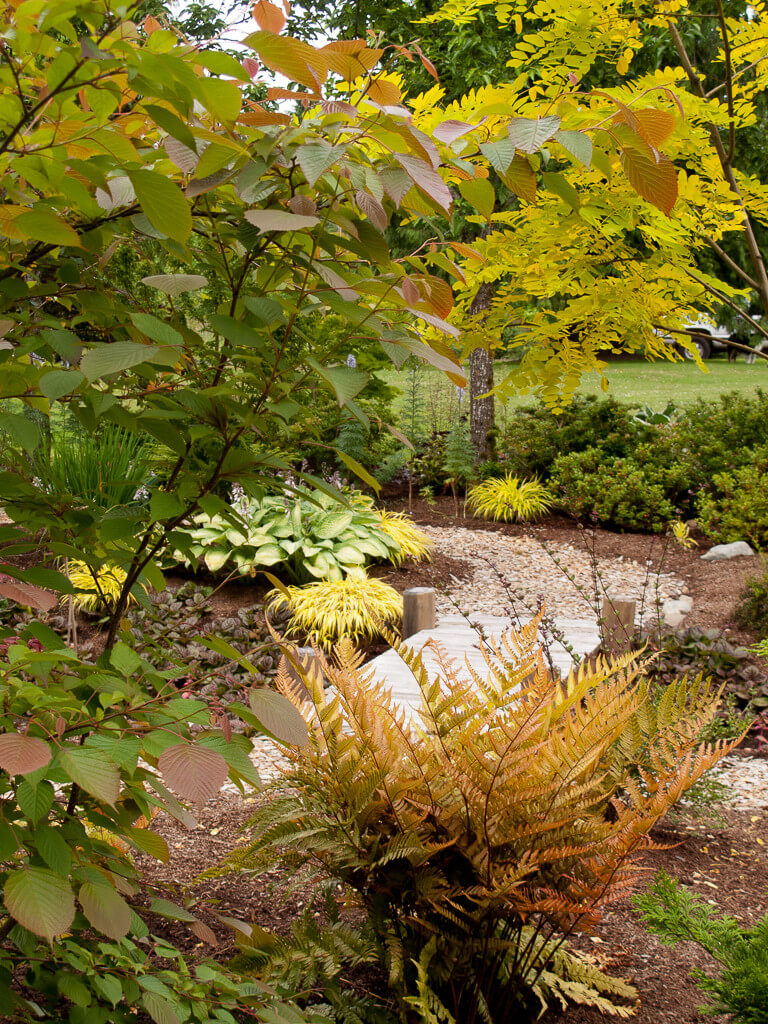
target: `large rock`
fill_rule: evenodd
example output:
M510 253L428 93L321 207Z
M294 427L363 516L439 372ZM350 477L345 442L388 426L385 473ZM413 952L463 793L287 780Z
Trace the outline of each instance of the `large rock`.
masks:
M672 599L665 601L662 607L662 615L664 623L671 628L676 628L680 625L687 614L692 610L693 604L692 599L686 595L677 599Z
M724 560L739 557L752 557L755 553L748 543L741 541L728 544L717 545L713 547L700 557L704 560Z

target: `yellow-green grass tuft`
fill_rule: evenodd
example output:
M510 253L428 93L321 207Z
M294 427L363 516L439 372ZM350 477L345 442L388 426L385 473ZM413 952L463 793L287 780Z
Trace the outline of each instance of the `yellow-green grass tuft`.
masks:
M383 509L375 511L380 520L382 531L393 540L399 547L398 552L391 555L389 560L396 565L401 565L405 560L419 561L424 560L431 561L434 543L405 513L396 513Z
M549 511L555 500L545 486L537 479L523 480L510 474L503 478L490 478L471 488L467 497L467 504L470 510L487 519L524 522L529 521Z
M103 565L98 569L91 569L84 561L69 561L67 572L70 581L80 592L72 596L76 610L94 614L109 611L114 607L123 587L127 575L124 569L116 565ZM129 593L128 604L134 603L137 599Z
M290 635L304 634L319 644L328 646L345 636L353 640L371 640L380 635L384 628L397 628L402 617L403 600L395 589L382 581L359 573L340 580L324 580L301 586L290 586L284 591L274 590L267 597L268 606L274 610L285 608L291 613Z

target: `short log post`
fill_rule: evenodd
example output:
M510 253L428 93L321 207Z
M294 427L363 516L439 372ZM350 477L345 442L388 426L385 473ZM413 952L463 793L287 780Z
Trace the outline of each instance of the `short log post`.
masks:
M407 590L403 595L403 610L402 633L403 640L423 630L435 628L437 624L436 613L436 593L433 588L420 587Z
M608 654L617 655L626 652L635 632L635 623L636 601L631 598L620 596L605 596L602 602L600 628L603 640L603 648Z
M322 680L322 675L319 660L314 650L310 647L298 647L290 646L290 659L285 653L280 657L279 669L285 671L289 678L291 687L302 701L307 701L311 698L309 692L299 672L292 662L298 662L306 675L319 674Z

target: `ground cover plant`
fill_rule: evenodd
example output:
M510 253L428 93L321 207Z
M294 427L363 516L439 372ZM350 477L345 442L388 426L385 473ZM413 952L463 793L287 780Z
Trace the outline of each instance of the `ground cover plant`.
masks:
M296 696L311 735L308 746L290 749L289 784L260 806L249 827L248 839L221 869L256 873L278 856L294 870L302 864L340 883L363 909L403 1018L456 1021L532 1019L550 1002L582 1001L626 1017L636 994L625 982L607 977L563 944L567 936L597 920L602 906L631 886L633 856L647 845L647 833L685 791L736 741L707 745L699 739L719 704L717 691L701 683L673 685L650 715L639 662L632 656L582 669L561 684L548 674L533 622L492 649L484 647L488 669L469 686L446 661L443 675L430 677L419 657L398 648L421 685L423 728L396 707L385 685L374 681L349 643L342 642L315 674L296 666L312 700L306 705ZM269 951L269 938L244 924L238 944L261 961ZM291 692L290 677L282 676L285 692Z

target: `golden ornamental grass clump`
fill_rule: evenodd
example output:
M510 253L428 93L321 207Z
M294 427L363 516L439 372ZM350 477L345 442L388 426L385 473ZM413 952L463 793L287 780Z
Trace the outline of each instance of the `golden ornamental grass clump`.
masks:
M293 695L287 673L278 682L303 714L311 735L307 746L285 748L292 768L250 823L250 842L230 857L227 867L257 873L278 859L293 867L307 865L316 877L335 878L362 907L403 1019L503 1023L532 1020L550 1003L582 1002L625 1018L636 1011L636 992L627 982L610 977L564 943L569 934L592 930L606 905L633 890L638 855L652 846L649 832L690 787L736 743L705 744L700 738L718 706L719 691L703 680L682 680L652 699L637 654L597 662L574 671L566 681L554 680L546 669L535 620L491 647L482 642L487 668L468 681L444 655L440 674L429 676L420 657L398 647L422 689L422 712L412 718L393 701L385 680L377 680L348 640L340 643L315 673L302 672L311 701Z
M83 561L71 560L67 566L67 575L71 584L80 591L73 598L75 609L93 614L110 611L117 601L127 578L125 570L119 566L106 564L97 569L93 569ZM128 599L129 604L135 603L136 598L131 594ZM65 601L70 599L65 597Z
M490 478L471 488L467 495L467 505L470 510L487 519L524 522L534 519L550 510L554 504L554 499L543 483L536 479L524 480L509 474L502 478Z
M402 617L403 601L401 595L392 587L381 580L368 577L363 570L338 580L324 580L302 586L291 586L281 590L273 590L267 596L267 606L272 610L287 609L291 617L288 635L305 635L325 648L345 636L353 640L372 640L388 629L397 629Z
M407 560L418 562L422 560L431 561L434 547L432 540L404 513L397 513L384 509L380 509L375 511L380 520L381 528L398 546L399 550L390 556L389 561L398 566Z

